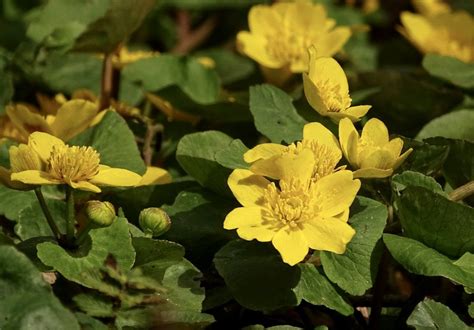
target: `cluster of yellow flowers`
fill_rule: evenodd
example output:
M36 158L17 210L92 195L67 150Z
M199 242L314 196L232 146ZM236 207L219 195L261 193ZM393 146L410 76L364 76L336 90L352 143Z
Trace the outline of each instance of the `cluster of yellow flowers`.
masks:
M242 239L271 242L281 255L284 262L294 265L304 260L310 249L344 253L347 245L356 232L348 223L350 207L361 185L359 178L386 178L410 155L411 149L402 154L403 142L400 138L390 140L388 131L384 123L374 117L364 125L361 136L353 125L371 109L369 105L351 106L347 77L338 62L331 57L344 43L351 34L347 27L330 32L334 25L333 20L328 20L323 7L306 1L297 1L292 3L278 3L272 6L256 6L250 11L249 22L251 33L243 32L237 36L244 52L267 68L276 69L287 67L293 72L303 72L304 91L309 104L323 116L327 116L339 125L339 139L320 123L309 123L304 126L302 140L287 146L273 143L266 143L258 145L244 154L244 160L250 164L250 169L234 169L228 180L228 185L241 206L228 213L223 227L230 230L235 229ZM339 165L343 155L354 171L347 170L347 165Z
M409 12L403 12L401 16L401 21L404 26L400 28L400 32L416 47L424 54L432 53L441 55L454 57L462 61L469 63L474 62L474 17L466 11L452 11L450 7L442 1L438 0L414 0L414 5L421 14L416 14Z

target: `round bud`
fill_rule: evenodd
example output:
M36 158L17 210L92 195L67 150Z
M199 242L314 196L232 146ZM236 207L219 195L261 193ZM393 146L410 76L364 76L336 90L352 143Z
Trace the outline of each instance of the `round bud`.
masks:
M161 235L168 231L171 226L171 222L169 217L165 211L159 208L148 208L141 211L139 217L139 223L144 233L153 237L156 237Z
M86 212L89 219L97 226L102 227L106 227L112 224L116 217L115 209L112 203L105 201L105 202L94 200L86 202Z

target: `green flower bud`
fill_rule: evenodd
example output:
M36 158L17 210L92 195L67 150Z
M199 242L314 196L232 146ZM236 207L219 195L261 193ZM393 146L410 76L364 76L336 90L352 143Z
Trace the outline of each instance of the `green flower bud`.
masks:
M171 226L171 222L169 217L166 212L159 208L148 208L141 211L139 217L139 222L140 226L145 234L155 237L159 236L163 234L168 231Z
M94 200L86 202L86 212L89 219L97 226L102 227L106 227L112 224L116 217L115 209L112 203L105 201L105 202Z

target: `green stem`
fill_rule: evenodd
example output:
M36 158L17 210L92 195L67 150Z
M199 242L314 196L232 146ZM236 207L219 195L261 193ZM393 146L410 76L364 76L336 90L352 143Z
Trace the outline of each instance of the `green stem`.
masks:
M75 223L75 211L74 196L74 192L73 188L68 185L66 185L66 219L67 223L66 236L66 240L68 245L72 246L74 241Z
M47 222L53 233L58 242L61 238L61 234L50 212L48 208L40 187L38 187L34 189L34 190L42 210L46 218Z
M76 244L78 245L82 244L82 243L87 236L88 232L94 227L93 221L89 220L87 224L83 227L81 231L78 232L76 239Z

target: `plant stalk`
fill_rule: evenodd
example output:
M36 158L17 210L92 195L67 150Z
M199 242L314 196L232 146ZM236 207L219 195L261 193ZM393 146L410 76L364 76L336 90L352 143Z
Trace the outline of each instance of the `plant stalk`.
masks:
M49 226L53 233L56 240L59 242L61 238L61 234L50 212L43 195L41 190L41 186L38 187L34 189L37 198L39 202L41 208Z
M74 196L74 192L73 188L68 185L66 185L66 237L66 241L69 246L72 246L74 243L75 221L75 211Z
M473 180L459 187L454 190L449 194L449 198L453 201L460 201L474 194L474 180Z

